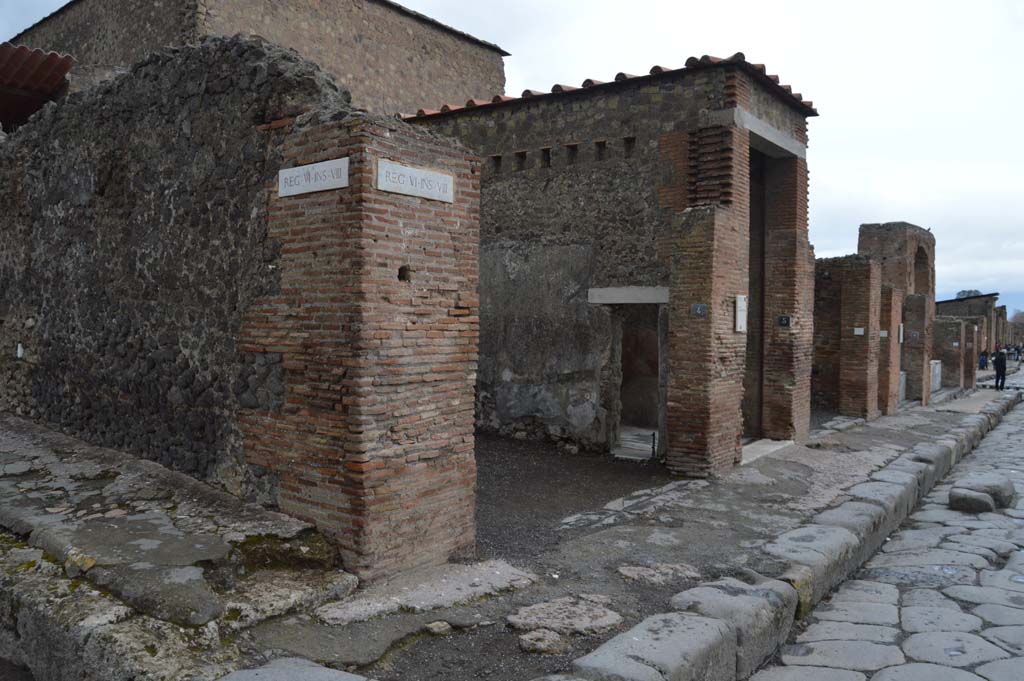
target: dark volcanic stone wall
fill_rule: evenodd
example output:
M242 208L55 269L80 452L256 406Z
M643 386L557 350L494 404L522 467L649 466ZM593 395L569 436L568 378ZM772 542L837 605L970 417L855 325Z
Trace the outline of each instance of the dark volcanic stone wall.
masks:
M239 353L235 342L244 313L257 298L277 292L280 245L267 238L267 182L274 178L280 161L272 131L262 124L312 107L347 108L348 98L316 66L290 52L254 39L210 39L201 44L150 56L119 78L50 106L0 144L0 401L0 408L49 422L91 442L121 448L200 478L215 479L233 492L268 501L271 482L243 463L235 417L239 407L277 409L286 388L279 355Z

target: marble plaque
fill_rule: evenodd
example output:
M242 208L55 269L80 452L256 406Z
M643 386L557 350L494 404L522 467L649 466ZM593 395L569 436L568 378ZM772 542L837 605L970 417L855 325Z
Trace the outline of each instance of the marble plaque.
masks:
M279 170L279 179L278 196L285 197L349 187L349 158L345 157L314 164Z
M377 188L382 191L401 194L454 204L454 177L447 173L406 166L380 158L378 162Z

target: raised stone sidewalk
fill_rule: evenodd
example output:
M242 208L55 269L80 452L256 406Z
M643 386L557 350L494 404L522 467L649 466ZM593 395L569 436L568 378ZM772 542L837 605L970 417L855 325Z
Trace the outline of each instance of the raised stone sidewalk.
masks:
M778 450L715 481L682 481L631 495L562 521L564 539L556 548L517 568L500 560L428 570L349 594L356 582L336 565L322 538L305 524L254 507L150 463L88 445L16 419L0 416L0 523L9 533L0 545L0 656L31 667L38 681L296 680L301 681L512 679L652 680L748 678L788 640L795 623L863 564L957 460L966 455L1020 398L1014 394L979 393L938 407L920 408Z

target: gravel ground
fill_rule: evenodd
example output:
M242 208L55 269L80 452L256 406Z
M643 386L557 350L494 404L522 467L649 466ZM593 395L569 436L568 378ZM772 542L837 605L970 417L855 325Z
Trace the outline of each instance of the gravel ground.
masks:
M664 485L674 480L663 465L616 461L607 456L563 454L549 443L522 441L478 435L476 449L478 473L477 494L478 553L480 558L501 558L521 564L554 547L566 534L556 531L562 519L579 512L600 509L604 504L638 490Z

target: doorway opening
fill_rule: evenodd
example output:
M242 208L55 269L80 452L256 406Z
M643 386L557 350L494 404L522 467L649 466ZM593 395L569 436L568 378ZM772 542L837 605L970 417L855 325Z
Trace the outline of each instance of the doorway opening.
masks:
M615 457L637 460L648 460L656 457L658 449L658 437L662 408L660 370L659 306L651 303L621 306L621 381L619 391L620 413L619 438L612 451Z
M766 234L766 206L767 202L765 177L768 157L754 149L750 149L749 236L749 271L745 371L743 385L744 393L742 402L743 434L745 439L753 440L760 439L763 431L764 339Z

